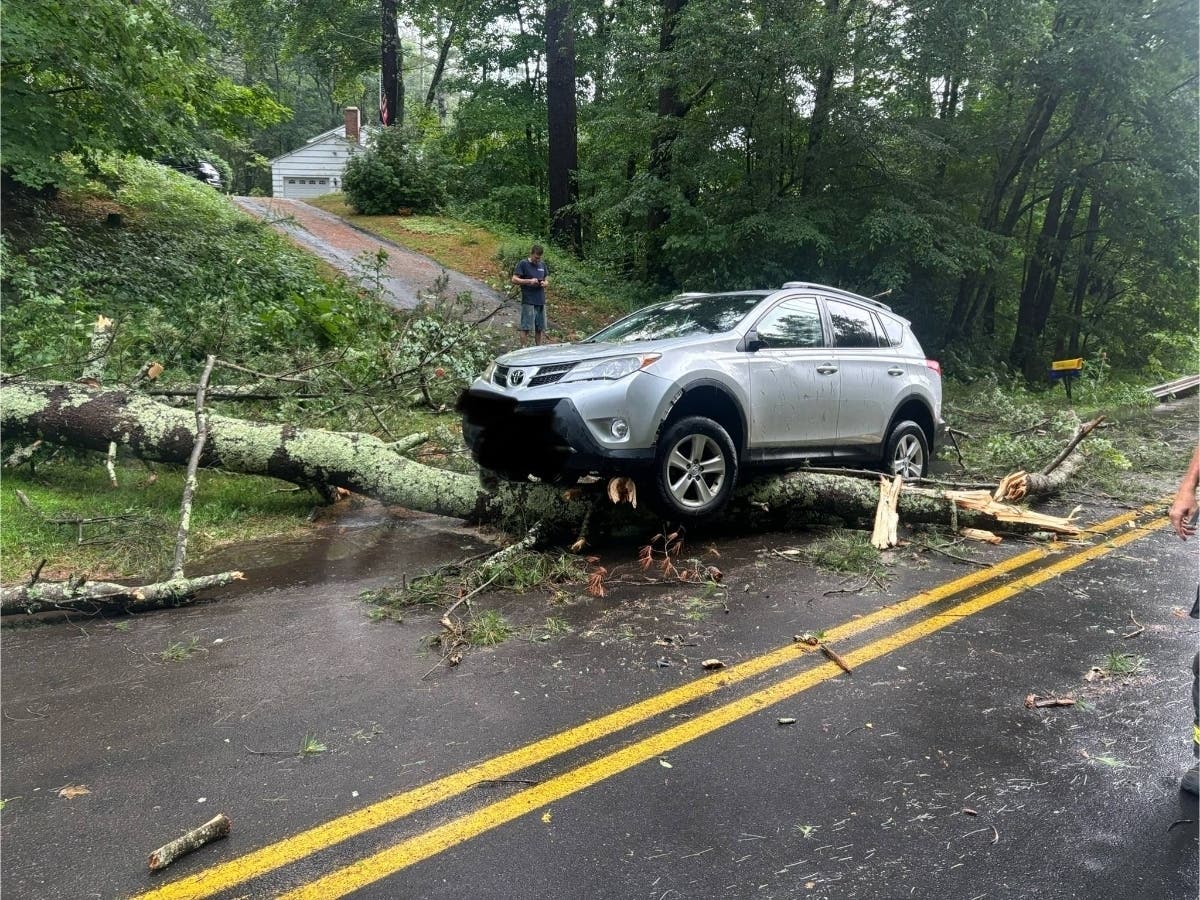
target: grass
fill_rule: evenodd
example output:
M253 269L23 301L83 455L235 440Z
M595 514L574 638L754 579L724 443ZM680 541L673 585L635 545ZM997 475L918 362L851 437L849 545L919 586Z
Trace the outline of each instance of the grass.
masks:
M325 744L312 735L306 735L301 741L299 751L299 756L307 756L326 752L328 748Z
M871 545L869 532L845 529L832 529L802 548L801 555L814 566L829 571L846 574L866 574L880 569L879 552Z
M564 619L556 617L547 617L544 622L542 628L542 634L547 637L554 637L563 636L571 633L574 631Z
M343 193L324 195L305 202L345 219L356 226L407 248L428 256L447 268L462 272L500 287L503 273L499 267L497 255L501 240L499 236L481 227L440 216L367 216L356 214L346 201Z
M1195 417L1177 423L1152 412L1153 403L1142 381L1114 381L1102 373L1080 379L1069 402L1061 389L1031 391L1023 382L989 376L967 384L948 379L944 386L944 415L950 425L972 436L958 440L966 470L983 479L995 479L1017 470L1038 471L1058 455L1080 423L1105 414L1107 427L1092 433L1080 446L1088 462L1072 476L1071 487L1081 491L1106 494L1119 500L1136 501L1147 499L1146 478L1129 476L1133 473L1175 481L1195 443ZM953 449L946 449L942 458L953 465L958 461Z
M682 618L692 623L698 623L704 621L721 603L717 600L705 597L687 597L679 604L683 611Z
M461 573L454 567L441 567L407 581L406 585L365 592L359 598L373 605L369 613L371 620L398 618L397 611L402 609L451 602L459 596L459 590L471 590L490 579L488 590L505 590L517 593L525 593L533 589L583 581L587 575L587 564L582 558L569 554L526 551L509 557L498 571L486 563Z
M160 653L160 657L165 661L182 661L188 659L196 653L199 649L199 638L194 636L186 641L182 641L172 642L165 650Z
M471 275L516 299L516 290L510 282L512 268L534 241L529 237L444 216L366 216L355 213L342 194L330 194L307 201L312 205L341 217L357 227L432 258L445 267ZM547 298L551 340L577 340L627 312L633 303L652 299L647 297L632 298L624 286L615 285L612 278L551 248L547 256L552 269Z
M1140 674L1143 670L1146 662L1145 658L1129 653L1114 651L1109 656L1102 668L1108 675L1116 677Z
M513 628L500 613L494 610L486 610L468 620L464 634L466 641L473 646L493 646L503 642L513 633Z
M184 476L182 468L157 468L157 479L150 483L148 470L137 462L122 462L117 465L118 488L111 487L100 455L79 454L40 464L32 477L27 466L5 474L0 486L0 576L5 583L26 578L42 559L48 560L41 577L54 581L72 573L98 578L158 577L169 564L174 547ZM189 554L190 561L223 544L295 532L309 527L305 520L318 498L309 491L277 491L288 486L273 479L202 470L193 510ZM83 526L83 544L77 526L50 523L46 519L74 517L89 518L130 515L128 520ZM22 506L16 492L22 491L40 515Z

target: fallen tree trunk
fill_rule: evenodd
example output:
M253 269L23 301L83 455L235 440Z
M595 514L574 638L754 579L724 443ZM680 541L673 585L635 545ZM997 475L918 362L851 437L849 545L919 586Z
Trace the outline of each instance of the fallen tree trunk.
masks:
M284 424L266 424L213 414L199 464L245 474L262 475L316 488L342 488L388 503L478 523L493 522L518 533L539 522L556 529L578 528L603 492L563 491L550 485L502 483L485 490L476 476L429 467L403 456L382 440L364 433L339 433ZM134 391L94 390L81 385L55 382L10 382L0 386L0 426L6 434L101 451L115 440L141 459L186 465L197 440L194 411L166 406ZM726 519L753 525L791 525L823 512L847 519L870 519L878 502L878 482L801 470L750 481L740 488ZM1001 511L1010 530L1051 530L1073 535L1079 531L1069 520L1040 517L1036 523L1022 523L1022 508L998 505L987 511L955 502L947 492L904 485L897 505L902 522L993 528Z
M224 586L234 580L243 579L243 572L232 571L218 574L191 578L180 578L143 586L127 586L114 583L90 581L45 582L0 588L0 616L70 611L91 612L114 610L133 612L173 605L184 601L205 589Z

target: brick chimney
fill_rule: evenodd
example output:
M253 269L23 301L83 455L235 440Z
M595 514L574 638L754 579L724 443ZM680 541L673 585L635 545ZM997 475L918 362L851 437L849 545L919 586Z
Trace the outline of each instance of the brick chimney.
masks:
M344 111L345 135L347 140L356 145L359 143L360 133L360 113L358 107L346 107Z

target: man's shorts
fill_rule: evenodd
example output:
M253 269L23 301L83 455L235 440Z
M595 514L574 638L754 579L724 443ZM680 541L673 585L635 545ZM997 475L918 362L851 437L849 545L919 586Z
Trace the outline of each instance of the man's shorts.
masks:
M521 306L521 312L519 330L527 332L531 330L541 332L546 331L546 317L544 305L523 304Z

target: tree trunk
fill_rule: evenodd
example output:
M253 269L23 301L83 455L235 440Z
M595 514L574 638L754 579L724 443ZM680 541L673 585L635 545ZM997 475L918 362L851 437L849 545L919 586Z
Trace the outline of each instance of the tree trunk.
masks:
M647 280L656 285L667 285L671 279L662 251L664 236L661 232L670 220L671 211L666 196L670 192L673 164L673 148L680 122L685 112L679 100L679 86L672 71L659 87L657 98L657 120L652 133L649 153L648 172L656 183L657 195L653 198L647 217L645 272ZM676 38L675 30L678 19L688 0L663 0L663 17L660 30L659 49L660 58L669 65L673 65L669 59L674 50Z
M578 167L576 89L576 60L572 0L550 0L546 15L548 174L550 232L552 240L578 254L581 248L580 221L576 205L578 200L577 171Z
M1080 337L1083 320L1084 301L1092 280L1091 271L1099 225L1101 205L1098 192L1093 188L1090 203L1084 243L1081 253L1072 296L1068 353L1068 358L1077 358L1081 351Z
M406 508L524 531L534 521L556 529L578 528L601 493L566 492L546 484L500 483L488 491L477 477L424 466L399 454L383 441L365 433L339 433L280 424L259 423L213 414L200 464L239 473L270 476L301 485L339 487ZM114 439L142 459L185 465L196 442L196 423L192 410L166 406L129 390L94 391L77 384L53 382L17 382L0 385L0 427L7 434L104 452ZM833 514L845 519L865 519L874 515L878 497L877 483L869 479L798 471L751 481L740 488L725 519L750 528L801 522L815 514ZM900 521L994 527L997 516L955 507L943 492L904 486L899 503ZM1075 534L1075 527L1066 522L1060 530ZM1029 531L1018 521L1009 527Z
M381 94L380 121L383 126L398 125L403 124L403 86L399 62L397 20L397 0L381 0Z
M438 58L430 82L424 103L426 110L431 109L441 82L460 17L465 16L465 4L463 4L456 13L454 18L450 22L440 48Z

